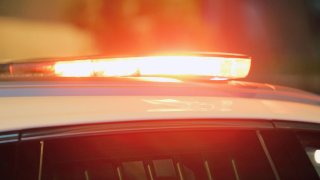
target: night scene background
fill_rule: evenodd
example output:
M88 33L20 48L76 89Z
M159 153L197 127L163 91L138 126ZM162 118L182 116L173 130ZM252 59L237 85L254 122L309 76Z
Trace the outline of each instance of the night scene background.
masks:
M46 57L61 57L93 55L109 55L152 54L161 52L198 51L228 52L246 54L253 58L252 70L246 80L295 87L320 94L320 0L57 0L53 1L37 0L0 0L0 62L12 59L24 59Z

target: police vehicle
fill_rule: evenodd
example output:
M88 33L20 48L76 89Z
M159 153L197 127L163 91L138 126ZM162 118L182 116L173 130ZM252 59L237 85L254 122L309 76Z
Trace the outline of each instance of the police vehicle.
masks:
M7 180L182 180L239 180L320 179L320 96L295 89L267 84L246 82L238 79L247 77L251 64L251 58L245 55L221 53L186 53L171 55L120 57L90 57L61 59L57 58L28 61L13 61L0 64L0 179Z

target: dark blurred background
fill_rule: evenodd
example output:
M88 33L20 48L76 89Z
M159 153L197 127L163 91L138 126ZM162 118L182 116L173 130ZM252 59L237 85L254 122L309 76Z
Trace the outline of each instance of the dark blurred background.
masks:
M125 54L152 54L160 52L191 51L210 51L244 53L253 57L253 68L247 80L297 87L320 94L320 0L57 0L53 1L45 0L0 0L0 60L60 56L76 56L100 54L114 55Z

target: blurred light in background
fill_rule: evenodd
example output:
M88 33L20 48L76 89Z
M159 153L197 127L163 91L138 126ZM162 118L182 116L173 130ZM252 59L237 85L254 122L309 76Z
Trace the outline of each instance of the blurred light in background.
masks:
M318 164L320 164L320 150L315 150L314 155L315 162Z

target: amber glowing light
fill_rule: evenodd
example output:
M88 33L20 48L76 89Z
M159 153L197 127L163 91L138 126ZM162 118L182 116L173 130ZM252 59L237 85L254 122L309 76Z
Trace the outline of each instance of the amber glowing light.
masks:
M56 62L54 66L54 72L57 76L70 77L105 77L128 76L152 76L156 77L169 76L181 77L185 76L192 77L200 76L209 77L214 77L231 79L238 78L243 78L248 75L251 63L251 58L219 57L195 56L150 56L148 57L116 58L103 59L68 61L64 61Z

